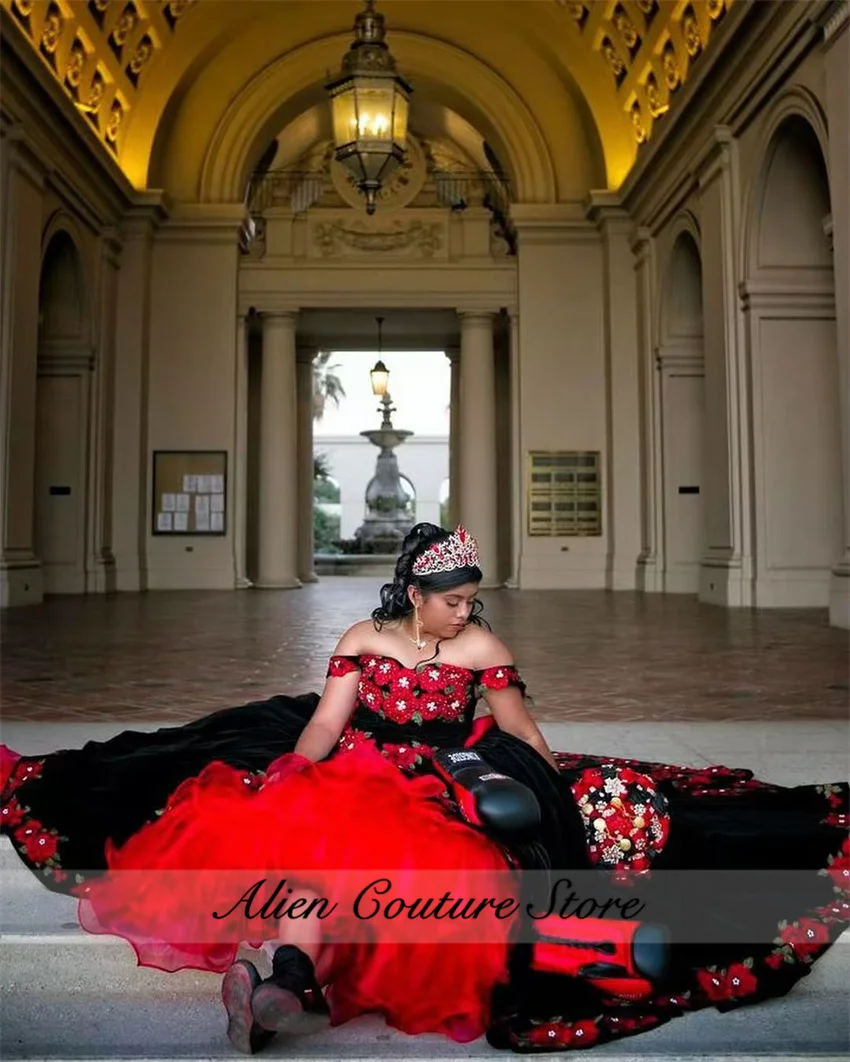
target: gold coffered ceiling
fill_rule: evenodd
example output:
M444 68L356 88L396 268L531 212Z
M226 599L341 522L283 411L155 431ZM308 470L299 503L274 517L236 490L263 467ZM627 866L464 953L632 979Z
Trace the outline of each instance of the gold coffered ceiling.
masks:
M21 33L137 189L160 186L177 199L233 197L273 134L323 98L322 85L343 55L359 3L349 0L0 0L16 30ZM421 98L450 108L476 128L498 153L514 180L515 195L534 201L578 199L591 188L618 188L665 114L675 108L683 85L708 48L733 0L381 0L393 52ZM241 151L230 185L209 178L215 153ZM241 139L227 129L238 120L247 128Z

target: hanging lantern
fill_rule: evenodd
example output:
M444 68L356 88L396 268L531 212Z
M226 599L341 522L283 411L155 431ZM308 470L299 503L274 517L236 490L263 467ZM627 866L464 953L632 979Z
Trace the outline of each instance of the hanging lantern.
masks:
M374 10L375 0L365 0L365 9L357 15L354 27L356 38L343 58L341 76L326 86L331 100L336 159L353 174L357 187L365 196L367 214L374 215L378 193L384 181L405 158L409 103L412 87L396 72L396 63L385 42L385 18Z

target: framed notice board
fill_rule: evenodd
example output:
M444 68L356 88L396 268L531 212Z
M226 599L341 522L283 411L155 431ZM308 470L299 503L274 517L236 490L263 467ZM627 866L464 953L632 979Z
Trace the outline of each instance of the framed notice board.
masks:
M222 536L227 533L227 451L153 451L153 483L152 534L157 535L203 535Z

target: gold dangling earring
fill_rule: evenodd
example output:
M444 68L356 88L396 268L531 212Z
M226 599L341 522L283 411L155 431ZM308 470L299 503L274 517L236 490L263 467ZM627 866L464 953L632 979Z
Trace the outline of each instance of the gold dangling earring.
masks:
M415 645L420 650L424 649L426 644L421 638L421 622L419 616L419 609L417 605L415 608Z

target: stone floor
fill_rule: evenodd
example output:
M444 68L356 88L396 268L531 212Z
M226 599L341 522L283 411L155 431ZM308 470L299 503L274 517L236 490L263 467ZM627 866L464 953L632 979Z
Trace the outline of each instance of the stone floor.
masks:
M273 693L321 689L327 660L341 631L377 604L377 583L371 579L335 577L297 591L225 593L183 592L56 599L32 608L6 611L1 618L2 662L0 693L3 719L39 721L186 720L216 707L254 700ZM485 615L512 650L528 684L538 718L544 722L587 721L616 722L714 720L847 719L848 706L848 640L845 632L829 627L825 611L733 611L702 605L690 597L593 592L485 592Z

